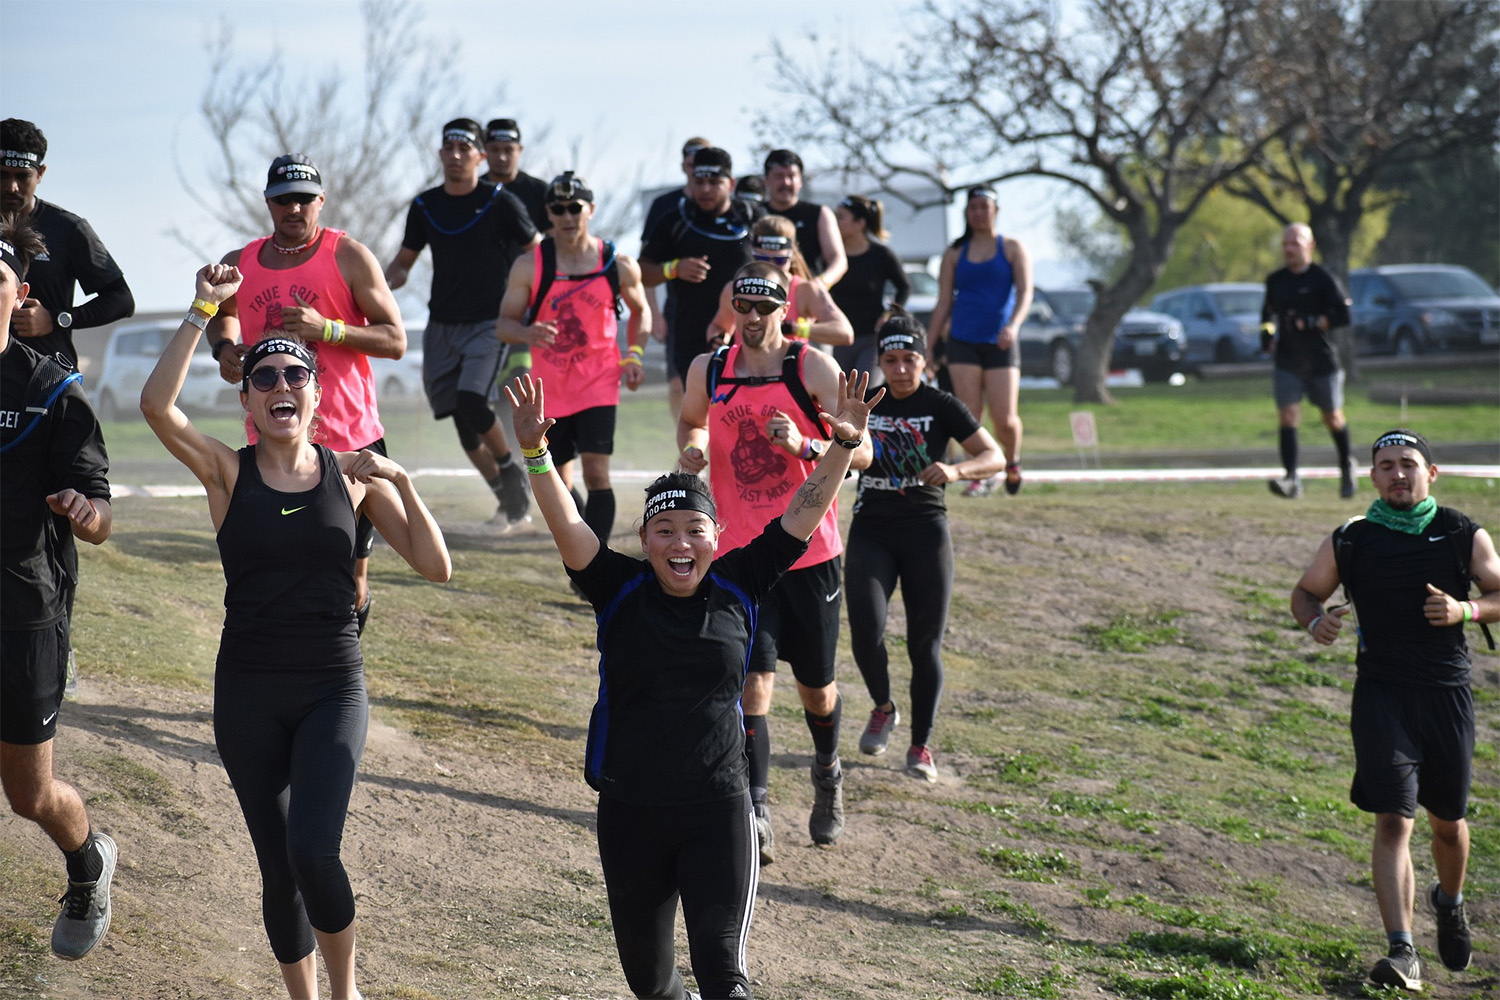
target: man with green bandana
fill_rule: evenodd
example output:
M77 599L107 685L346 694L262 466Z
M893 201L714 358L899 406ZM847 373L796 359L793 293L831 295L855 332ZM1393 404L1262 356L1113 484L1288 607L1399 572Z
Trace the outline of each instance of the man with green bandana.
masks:
M1412 940L1415 879L1409 846L1418 805L1427 811L1437 878L1426 893L1437 924L1437 951L1444 965L1458 972L1470 966L1471 938L1462 891L1470 849L1466 816L1475 736L1469 655L1463 624L1500 620L1500 561L1489 533L1458 511L1438 506L1429 491L1438 474L1427 440L1410 430L1396 429L1380 437L1373 445L1371 479L1379 495L1364 517L1352 519L1323 542L1291 594L1291 613L1319 644L1331 645L1341 633L1349 602L1325 609L1324 603L1341 583L1357 617L1357 670L1350 725L1357 760L1350 801L1376 818L1371 865L1375 895L1388 941L1388 954L1371 969L1371 983L1420 990L1422 968ZM1478 583L1479 600L1468 600L1470 580Z

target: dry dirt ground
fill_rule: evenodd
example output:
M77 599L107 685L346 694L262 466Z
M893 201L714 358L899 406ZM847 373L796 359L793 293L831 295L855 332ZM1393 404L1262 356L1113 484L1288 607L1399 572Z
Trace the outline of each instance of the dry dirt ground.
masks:
M360 984L369 999L445 997L613 998L626 995L611 941L593 837L593 795L578 775L586 718L558 738L558 752L473 754L402 731L376 711L349 816L344 855L358 898ZM959 997L1004 966L1043 972L1073 944L1118 942L1153 925L1132 908L1087 906L1076 878L1049 884L1005 881L976 849L991 842L1045 853L1054 846L1010 825L1002 796L983 791L990 757L957 751L941 754L942 780L930 789L901 774L899 753L862 759L854 748L867 704L851 664L842 663L849 828L835 849L814 848L806 836L806 732L782 719L773 788L780 855L764 873L749 950L757 997ZM210 694L87 677L82 702L66 705L58 746L58 772L89 791L93 821L121 844L112 929L100 948L82 963L0 958L0 994L7 998L226 998L283 996L259 921L257 870L238 809L212 743ZM1321 529L1293 526L1269 534L1220 512L1208 523L1178 522L1168 504L1098 516L1076 507L1047 508L1039 497L1023 517L999 500L982 502L996 522L968 516L954 531L963 561L950 641L976 663L1004 663L1014 641L1066 668L1081 646L1057 625L1059 607L1100 622L1133 593L1153 606L1191 609L1179 623L1200 650L1229 655L1246 644L1242 617L1222 581L1260 573L1289 586ZM1359 864L1335 852L1222 837L1190 824L1167 823L1148 833L1104 827L1100 844L1063 848L1086 882L1173 903L1276 882L1305 916L1336 926L1374 923L1373 904ZM38 831L7 814L0 818L0 860L30 876L0 893L4 926L31 928L35 938L0 937L0 952L45 940L54 910L56 855ZM995 687L985 675L955 670L942 712L955 717L987 705L1006 741L1021 751L1031 725L1057 726L1057 696ZM973 624L963 609L1002 588L1010 626L1004 635ZM1435 996L1458 996L1495 988L1493 972L1480 969L1457 984L1436 975ZM1062 996L1099 996L1102 978L1087 974L1060 986ZM988 891L1019 906L950 906ZM1078 777L1068 788L1104 794L1111 781ZM998 802L993 815L955 803ZM1026 906L1049 928L1040 932L1023 915ZM1015 580L999 572L1004 566L1030 568ZM678 963L687 970L685 941L679 930ZM1486 925L1488 905L1478 901L1475 919ZM1335 689L1324 695L1332 706L1348 696Z

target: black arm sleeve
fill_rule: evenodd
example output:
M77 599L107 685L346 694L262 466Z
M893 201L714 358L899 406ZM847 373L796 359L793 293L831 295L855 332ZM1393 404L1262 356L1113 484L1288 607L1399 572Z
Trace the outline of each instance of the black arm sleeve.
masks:
M896 289L892 304L903 307L909 297L911 289L910 281L900 261L888 247L882 247L887 264L888 278Z
M132 316L135 311L135 301L125 279L122 275L100 289L95 297L77 307L73 313L74 320L72 325L74 329L93 328Z

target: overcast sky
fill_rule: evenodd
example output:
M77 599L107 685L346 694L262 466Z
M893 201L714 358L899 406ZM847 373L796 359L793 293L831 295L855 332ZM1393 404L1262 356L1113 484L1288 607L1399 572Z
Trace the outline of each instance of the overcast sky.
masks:
M206 169L214 161L197 110L209 72L209 40L227 18L245 61L269 55L280 44L295 65L332 65L356 77L361 69L359 8L353 0L245 2L216 6L167 0L0 0L0 116L34 120L48 136L49 150L40 196L89 219L124 270L142 310L175 308L191 298L191 272L203 262L167 234L176 227L220 252L239 244L191 204L179 178L179 168L199 185L213 182ZM455 63L475 87L460 99L504 91L504 108L456 107L453 113L551 123L553 139L581 135L604 154L590 177L595 189L640 178L647 184L678 182L677 149L686 136L703 132L745 164L758 140L753 128L758 112L788 99L774 90L775 69L769 56L773 37L793 45L811 33L869 53L889 52L902 36L910 4L884 0L827 0L734 4L662 0L650 5L584 2L566 4L427 0L423 30L451 43ZM1003 230L1025 241L1040 266L1039 281L1062 273L1050 230L1054 191L1031 183L1004 188ZM523 168L543 153L529 142ZM819 163L815 152L803 151L811 174Z

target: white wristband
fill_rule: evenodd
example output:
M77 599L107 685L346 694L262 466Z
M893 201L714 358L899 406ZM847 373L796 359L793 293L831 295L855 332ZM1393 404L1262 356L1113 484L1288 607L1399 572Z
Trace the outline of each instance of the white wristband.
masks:
M1325 615L1318 615L1307 625L1307 630L1310 635L1315 633L1315 630L1317 626L1321 621Z

